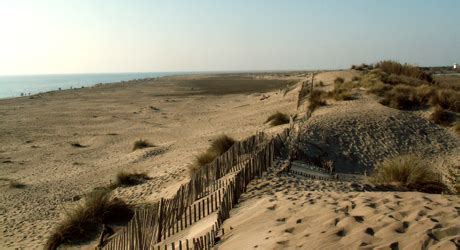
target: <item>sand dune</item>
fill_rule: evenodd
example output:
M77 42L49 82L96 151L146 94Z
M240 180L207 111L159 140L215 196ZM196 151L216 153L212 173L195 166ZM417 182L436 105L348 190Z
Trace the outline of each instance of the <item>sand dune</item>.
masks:
M359 185L343 182L316 181L288 175L277 176L272 173L252 182L237 208L232 210L230 218L223 225L225 234L218 246L219 249L381 249L456 249L460 240L460 200L459 196L435 195L413 192L358 192Z

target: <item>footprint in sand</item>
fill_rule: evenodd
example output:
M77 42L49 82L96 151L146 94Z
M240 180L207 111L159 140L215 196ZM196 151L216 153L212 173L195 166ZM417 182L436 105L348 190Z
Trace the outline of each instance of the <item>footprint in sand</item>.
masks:
M275 220L278 222L285 222L286 220L286 218L280 218Z
M371 227L367 228L366 227L365 233L369 235L374 236L375 232L374 232L373 228L369 228Z
M364 217L362 216L353 216L353 218L354 218L356 222L361 223L364 221Z
M395 231L398 233L404 233L406 232L408 227L409 227L409 223L410 222L404 221L401 226L402 227L397 228Z
M339 230L336 234L337 236L342 237L346 236L346 232L343 228L342 230Z
M293 232L295 229L295 227L290 227L292 228L288 228L284 230L285 232L289 233L293 233Z

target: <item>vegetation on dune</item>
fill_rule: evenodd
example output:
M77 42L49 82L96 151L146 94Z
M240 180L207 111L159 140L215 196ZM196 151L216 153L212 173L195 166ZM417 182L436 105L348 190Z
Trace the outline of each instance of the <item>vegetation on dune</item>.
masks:
M233 138L226 135L221 135L212 141L210 147L204 152L196 156L195 159L194 163L188 166L189 172L191 175L197 171L203 166L210 163L216 159L218 157L230 149L231 146L237 141L233 139Z
M117 173L116 180L115 182L117 186L127 186L136 185L144 182L145 181L150 179L150 178L146 173L142 172L143 173L121 171Z
M276 126L289 123L290 122L290 118L287 114L277 111L277 112L273 114L268 117L265 123L269 123L272 126Z
M377 166L373 174L368 178L370 182L379 185L393 185L423 192L436 193L440 193L447 190L445 186L434 172L432 166L419 156L415 155L402 155L396 157L387 159Z
M345 79L341 77L337 77L334 81L335 85L336 84L344 83L345 81Z
M333 91L329 92L328 93L328 97L331 97L338 101L342 101L351 100L355 99L354 95L352 91L352 90L358 86L358 84L354 82L343 82L341 83L336 83L335 82Z
M457 123L454 123L453 127L453 131L459 136L460 136L460 122L455 122Z
M366 64L362 63L364 64L357 65L353 65L352 64L351 69L361 71L366 71L371 70L373 69L373 65L371 63L370 65Z
M47 241L45 249L55 249L60 245L64 243L75 243L84 240L90 240L94 238L96 234L103 224L122 222L129 221L133 215L133 211L130 205L127 204L122 200L115 198L110 198L110 189L98 189L87 195L84 203L66 212L66 216L57 226L53 231Z
M313 90L310 94L309 98L308 99L309 102L308 109L311 113L321 106L325 106L326 104L326 102L323 97L326 93L324 91L318 90Z
M374 68L378 69L385 73L390 74L407 76L413 78L419 79L431 83L433 82L433 78L431 74L427 72L416 66L410 65L406 63L407 64L402 64L398 62L389 60L385 60L387 61L382 61L374 65Z
M140 139L136 141L135 140L133 147L133 151L140 149L147 148L147 147L151 147L154 145L150 143L146 140L144 139Z
M447 126L451 125L454 120L454 116L449 112L439 107L437 107L434 112L430 115L430 120L440 125Z

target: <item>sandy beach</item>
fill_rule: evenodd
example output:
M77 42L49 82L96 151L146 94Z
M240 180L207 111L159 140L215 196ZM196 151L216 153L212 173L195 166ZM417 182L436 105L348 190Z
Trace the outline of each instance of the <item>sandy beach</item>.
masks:
M295 83L303 77L290 77L281 80L270 79L252 80L237 76L224 77L221 86L213 86L209 80L211 76L194 76L190 77L162 78L158 80L110 84L85 89L58 91L29 97L0 100L0 173L1 179L0 212L2 233L0 244L1 248L39 248L43 246L49 233L61 218L65 209L76 203L82 195L97 187L109 184L120 170L135 171L146 171L152 179L144 184L115 190L115 194L132 204L147 203L174 192L178 185L188 177L187 166L193 162L195 156L207 147L210 139L225 133L237 139L242 139L268 127L264 123L267 116L276 111L293 112L295 108L295 92L284 96L278 92L288 83ZM133 143L139 139L146 139L156 146L132 152ZM26 186L20 189L13 189L8 186L10 179L19 181ZM261 96L269 94L270 98L261 101ZM77 143L82 146L71 146Z

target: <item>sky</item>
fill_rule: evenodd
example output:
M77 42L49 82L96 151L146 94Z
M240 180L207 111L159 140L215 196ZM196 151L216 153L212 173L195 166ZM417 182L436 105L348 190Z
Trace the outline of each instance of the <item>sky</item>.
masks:
M423 66L451 65L460 61L460 1L456 0L308 0L272 0L182 0L109 0L0 0L0 75L124 72L206 71L296 70L349 68L351 64L373 63L386 58Z

